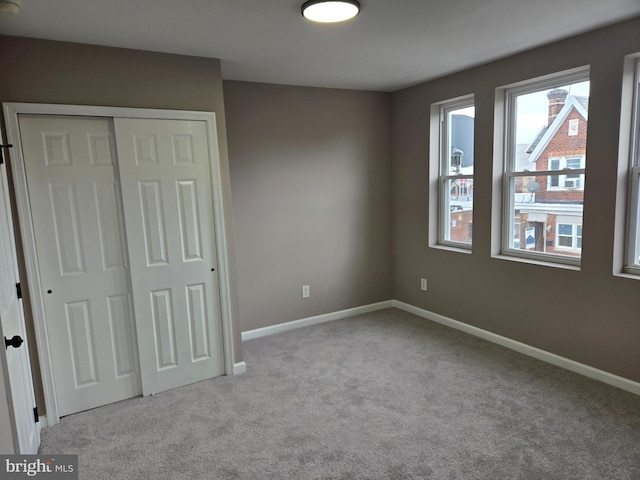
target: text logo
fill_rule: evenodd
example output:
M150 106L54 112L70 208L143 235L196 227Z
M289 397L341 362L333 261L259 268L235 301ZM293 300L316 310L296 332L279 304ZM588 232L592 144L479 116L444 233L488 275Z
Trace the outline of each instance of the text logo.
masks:
M0 480L35 479L60 480L78 480L78 455L0 455Z

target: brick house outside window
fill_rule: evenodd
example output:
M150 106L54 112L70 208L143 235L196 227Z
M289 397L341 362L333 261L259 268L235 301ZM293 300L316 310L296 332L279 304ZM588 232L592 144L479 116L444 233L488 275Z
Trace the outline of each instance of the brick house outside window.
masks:
M548 92L549 106L548 125L541 130L532 143L521 155L520 161L528 165L526 169L532 173L517 185L514 225L519 225L519 240L518 248L572 256L580 256L582 244L582 213L584 193L584 173L571 173L571 169L584 169L586 161L586 141L588 118L588 97L570 96L568 90L557 88ZM559 175L534 175L536 171L559 171Z

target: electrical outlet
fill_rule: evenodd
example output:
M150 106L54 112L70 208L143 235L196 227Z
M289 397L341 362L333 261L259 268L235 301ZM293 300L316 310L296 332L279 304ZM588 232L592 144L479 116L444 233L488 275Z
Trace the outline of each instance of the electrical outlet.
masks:
M309 298L310 296L310 286L308 285L303 285L302 288L302 298Z
M427 291L427 279L425 278L421 278L421 280L420 287L422 291Z

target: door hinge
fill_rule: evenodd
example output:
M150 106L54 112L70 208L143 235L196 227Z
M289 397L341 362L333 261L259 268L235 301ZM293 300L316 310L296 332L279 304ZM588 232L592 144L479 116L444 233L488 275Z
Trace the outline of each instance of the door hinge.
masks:
M35 423L38 423L39 421L39 417L38 410L37 406L33 408L34 418Z
M19 283L16 284L16 289L17 297L18 299L22 299L21 284Z
M14 146L11 144L7 144L5 145L0 145L0 164L3 164L4 162L4 151L3 149L7 148L11 148Z

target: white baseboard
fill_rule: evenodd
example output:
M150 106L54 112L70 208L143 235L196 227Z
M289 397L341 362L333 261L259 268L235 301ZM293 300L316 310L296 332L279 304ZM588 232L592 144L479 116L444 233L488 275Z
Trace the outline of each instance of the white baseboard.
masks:
M243 361L234 364L233 374L235 375L242 374L246 372L246 363Z
M390 300L382 302L311 317L276 325L243 332L242 337L243 341L317 324L384 309L394 307L448 327L456 329L537 359L616 387L640 396L640 383L613 374L566 358L488 331L411 305L397 300ZM246 364L242 362L234 367L234 373L243 373L246 369Z
M241 337L243 341L292 330L308 326L335 320L388 308L393 307L393 300L386 301L367 305L311 317L257 329L242 332Z
M448 327L453 328L540 360L602 382L635 394L640 396L640 383L627 379L557 355L517 341L458 321L393 299L392 306Z

